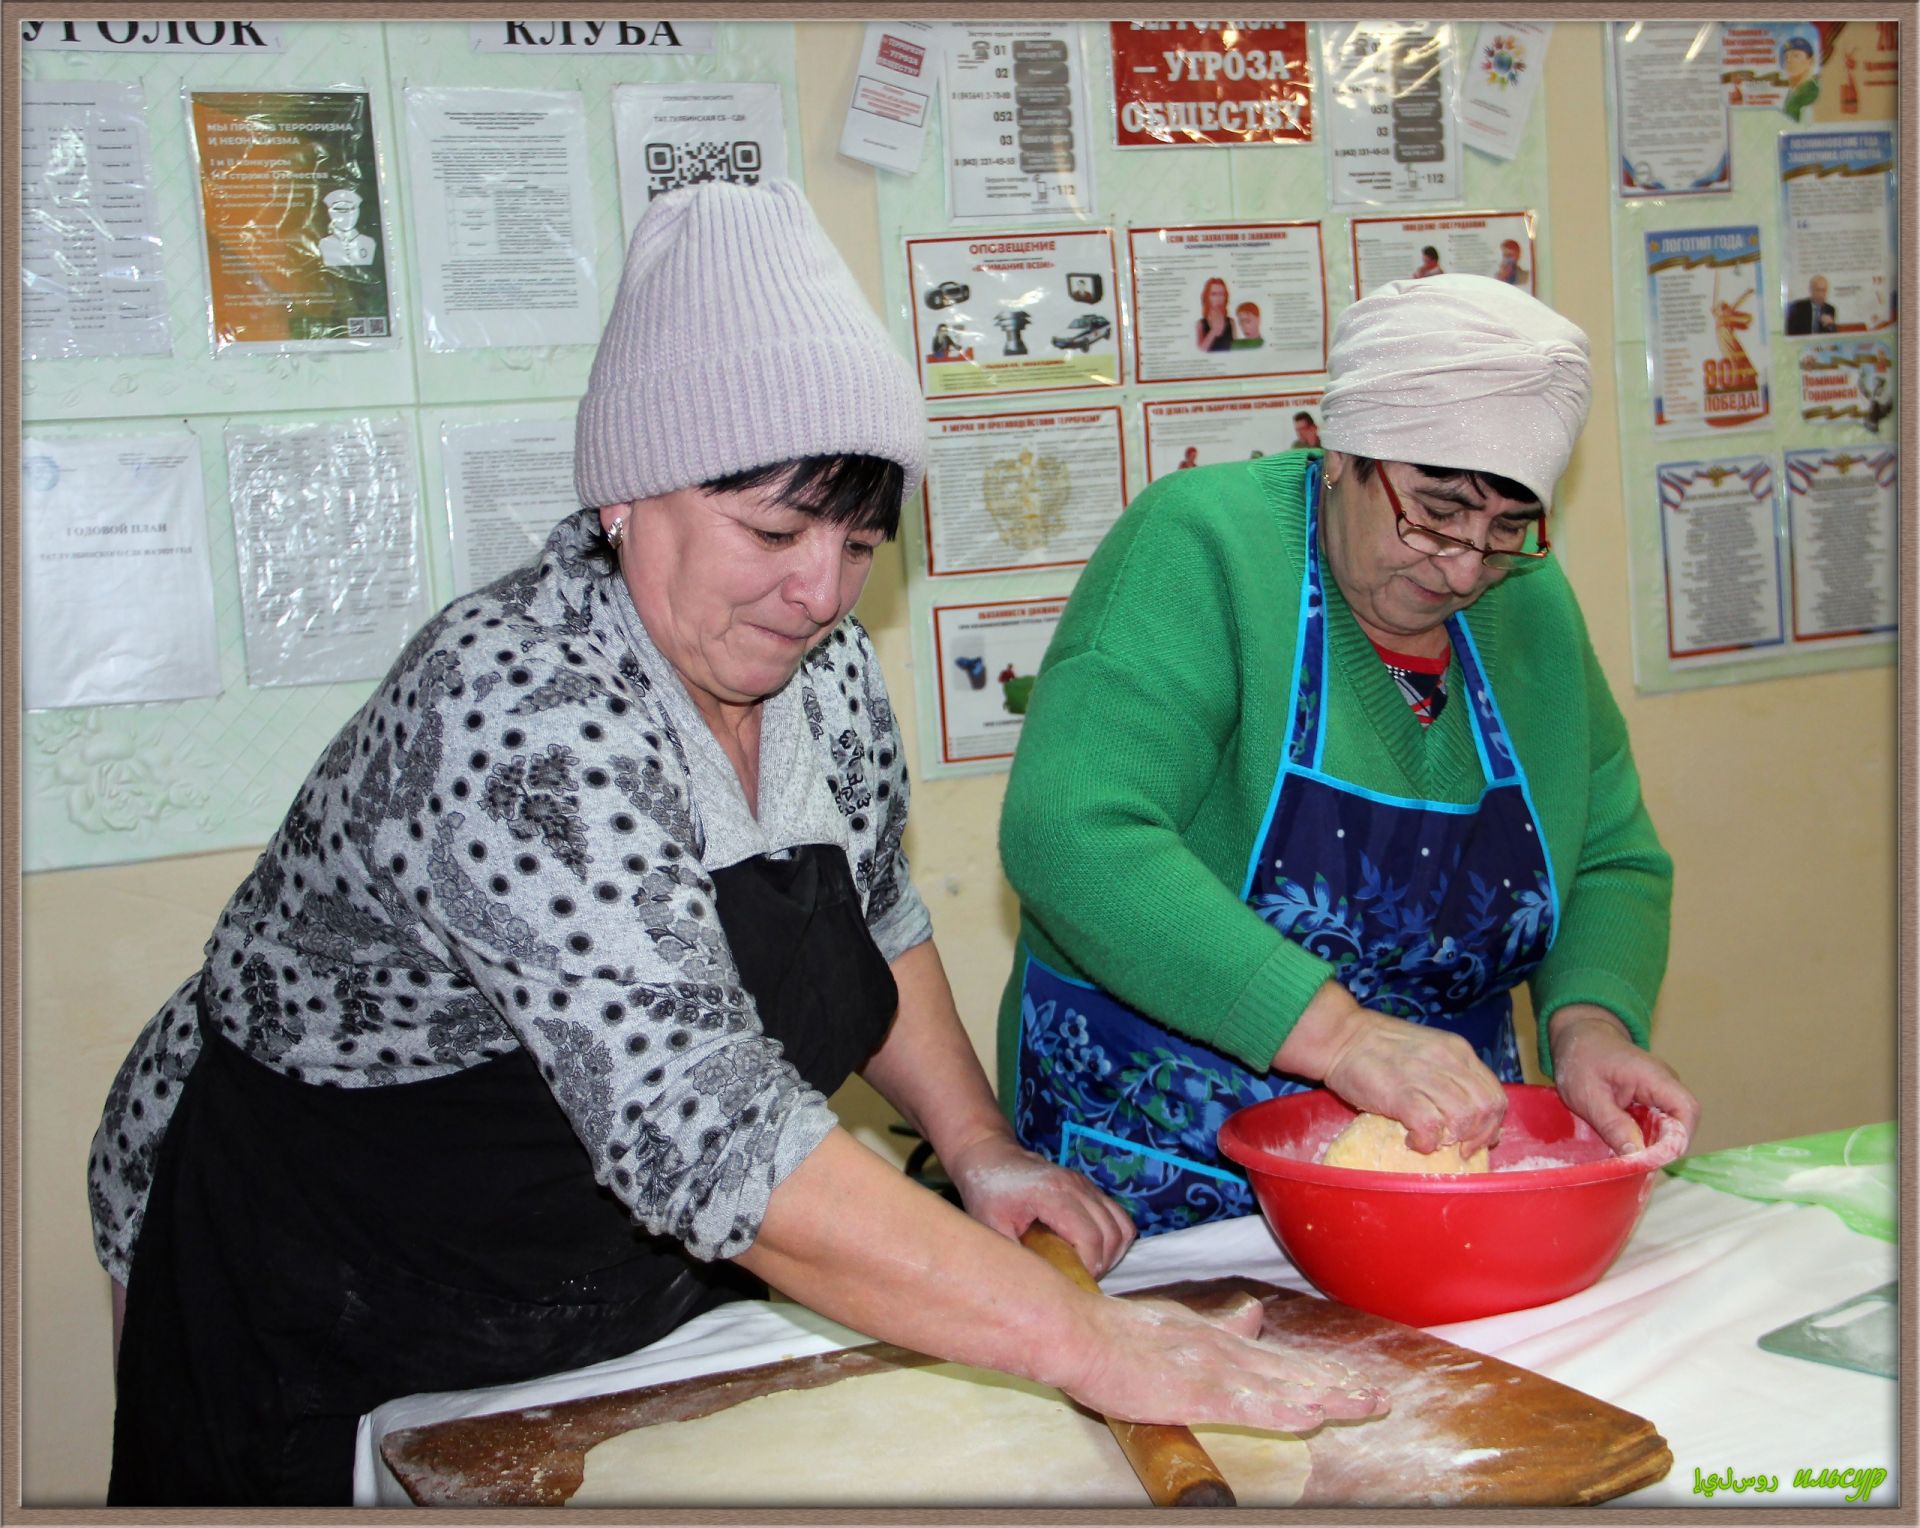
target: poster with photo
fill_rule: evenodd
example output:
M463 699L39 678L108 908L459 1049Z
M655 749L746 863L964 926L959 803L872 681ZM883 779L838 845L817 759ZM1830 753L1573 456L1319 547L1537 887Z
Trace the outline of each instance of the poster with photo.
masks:
M754 186L769 178L794 178L787 151L785 109L779 84L690 82L675 84L623 84L613 87L613 108L622 219L627 239L652 198L679 187L715 180Z
M1543 79L1553 24L1537 22L1483 21L1467 57L1460 102L1460 136L1465 146L1506 162L1517 158Z
M1766 455L1661 464L1656 473L1665 579L1668 658L1678 666L1693 666L1767 654L1785 643L1779 520L1774 468Z
M1070 22L953 22L947 28L944 110L949 220L960 221L1093 215L1096 208L1092 146L1078 25Z
M190 135L196 157L214 351L356 348L395 341L370 94L353 90L188 92Z
M1355 299L1361 299L1391 280L1426 277L1450 272L1488 276L1533 293L1537 291L1535 215L1529 211L1452 214L1425 218L1357 217L1349 220Z
M1306 221L1132 228L1128 233L1132 277L1136 381L1152 383L1291 375L1324 371L1326 363L1326 290L1321 223Z
M1328 200L1335 204L1393 205L1458 203L1462 197L1460 142L1455 96L1457 70L1455 26L1445 22L1319 23L1324 88L1322 135L1327 143Z
M1748 226L1645 233L1647 360L1655 435L1676 436L1765 426L1770 414L1767 332L1760 310L1762 279L1759 228Z
M1311 62L1305 21L1206 22L1159 20L1109 22L1114 141L1117 148L1306 143L1313 139Z
M1891 329L1897 315L1896 236L1898 218L1894 137L1891 128L1851 131L1786 131L1779 136L1782 236L1781 331L1792 338Z
M1117 404L1080 409L1008 414L938 416L929 421L927 475L921 492L928 576L985 574L1082 565L1125 507L1127 492L1121 410Z
M1898 629L1898 453L1893 447L1791 450L1785 456L1792 591L1793 634L1796 642L1836 642L1877 637Z
M1120 380L1121 340L1114 243L1111 229L907 238L905 242L916 360L924 396L935 399L1116 386Z
M1892 343L1883 339L1854 339L1812 344L1800 348L1798 366L1802 420L1820 423L1856 423L1877 434L1896 407L1895 364Z
M1315 389L1292 392L1143 402L1141 406L1148 482L1174 472L1218 463L1254 460L1272 454L1319 447L1321 391Z
M1615 101L1617 193L1623 199L1709 194L1732 191L1731 128L1722 68L1718 21L1636 21L1610 23Z
M932 607L938 695L941 764L954 765L1009 760L1015 751L1038 669L1067 602L1064 596Z

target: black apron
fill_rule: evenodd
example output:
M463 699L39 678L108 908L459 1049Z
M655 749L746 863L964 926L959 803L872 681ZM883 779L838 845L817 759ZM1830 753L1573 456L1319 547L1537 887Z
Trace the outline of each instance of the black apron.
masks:
M253 1060L221 1035L200 1001L201 1052L166 1128L131 1271L119 1366L109 1505L343 1505L349 1503L359 1415L399 1395L507 1384L632 1352L724 1300L765 1295L764 1286L729 1261L699 1262L676 1241L647 1234L592 1176L587 1152L525 1049L428 1082L350 1089L305 1084ZM764 1028L810 1085L829 1095L881 1045L897 1005L897 987L867 928L842 850L810 844L785 861L756 858L713 873L716 911Z

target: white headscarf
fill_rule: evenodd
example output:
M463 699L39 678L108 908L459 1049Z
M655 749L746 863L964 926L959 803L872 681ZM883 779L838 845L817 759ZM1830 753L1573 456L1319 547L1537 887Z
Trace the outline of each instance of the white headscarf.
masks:
M1335 325L1320 434L1324 447L1357 456L1494 473L1522 483L1547 505L1586 419L1591 395L1590 345L1583 330L1512 285L1477 275L1448 275L1392 281L1346 309Z

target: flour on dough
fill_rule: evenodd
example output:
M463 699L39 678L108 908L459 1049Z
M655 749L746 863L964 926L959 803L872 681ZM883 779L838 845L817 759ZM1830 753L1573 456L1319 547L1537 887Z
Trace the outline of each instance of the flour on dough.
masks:
M1407 1143L1404 1127L1395 1119L1363 1112L1334 1138L1322 1159L1324 1165L1353 1169L1427 1174L1485 1173L1489 1168L1489 1152L1484 1146L1469 1158L1463 1158L1456 1143L1444 1144L1431 1154L1416 1152Z
M775 1392L700 1418L641 1427L605 1440L587 1451L583 1479L569 1506L1147 1506L1149 1500L1106 1425L1067 1403L1054 1389L1006 1375L953 1363L859 1376L812 1389ZM1244 1505L1291 1506L1300 1498L1310 1468L1308 1449L1296 1436L1230 1426L1193 1429Z

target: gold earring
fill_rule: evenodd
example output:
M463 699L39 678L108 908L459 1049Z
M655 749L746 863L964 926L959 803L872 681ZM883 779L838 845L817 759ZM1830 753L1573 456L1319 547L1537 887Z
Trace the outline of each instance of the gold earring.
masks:
M619 548L626 528L626 517L619 517L607 528L606 535L609 544L616 552Z

